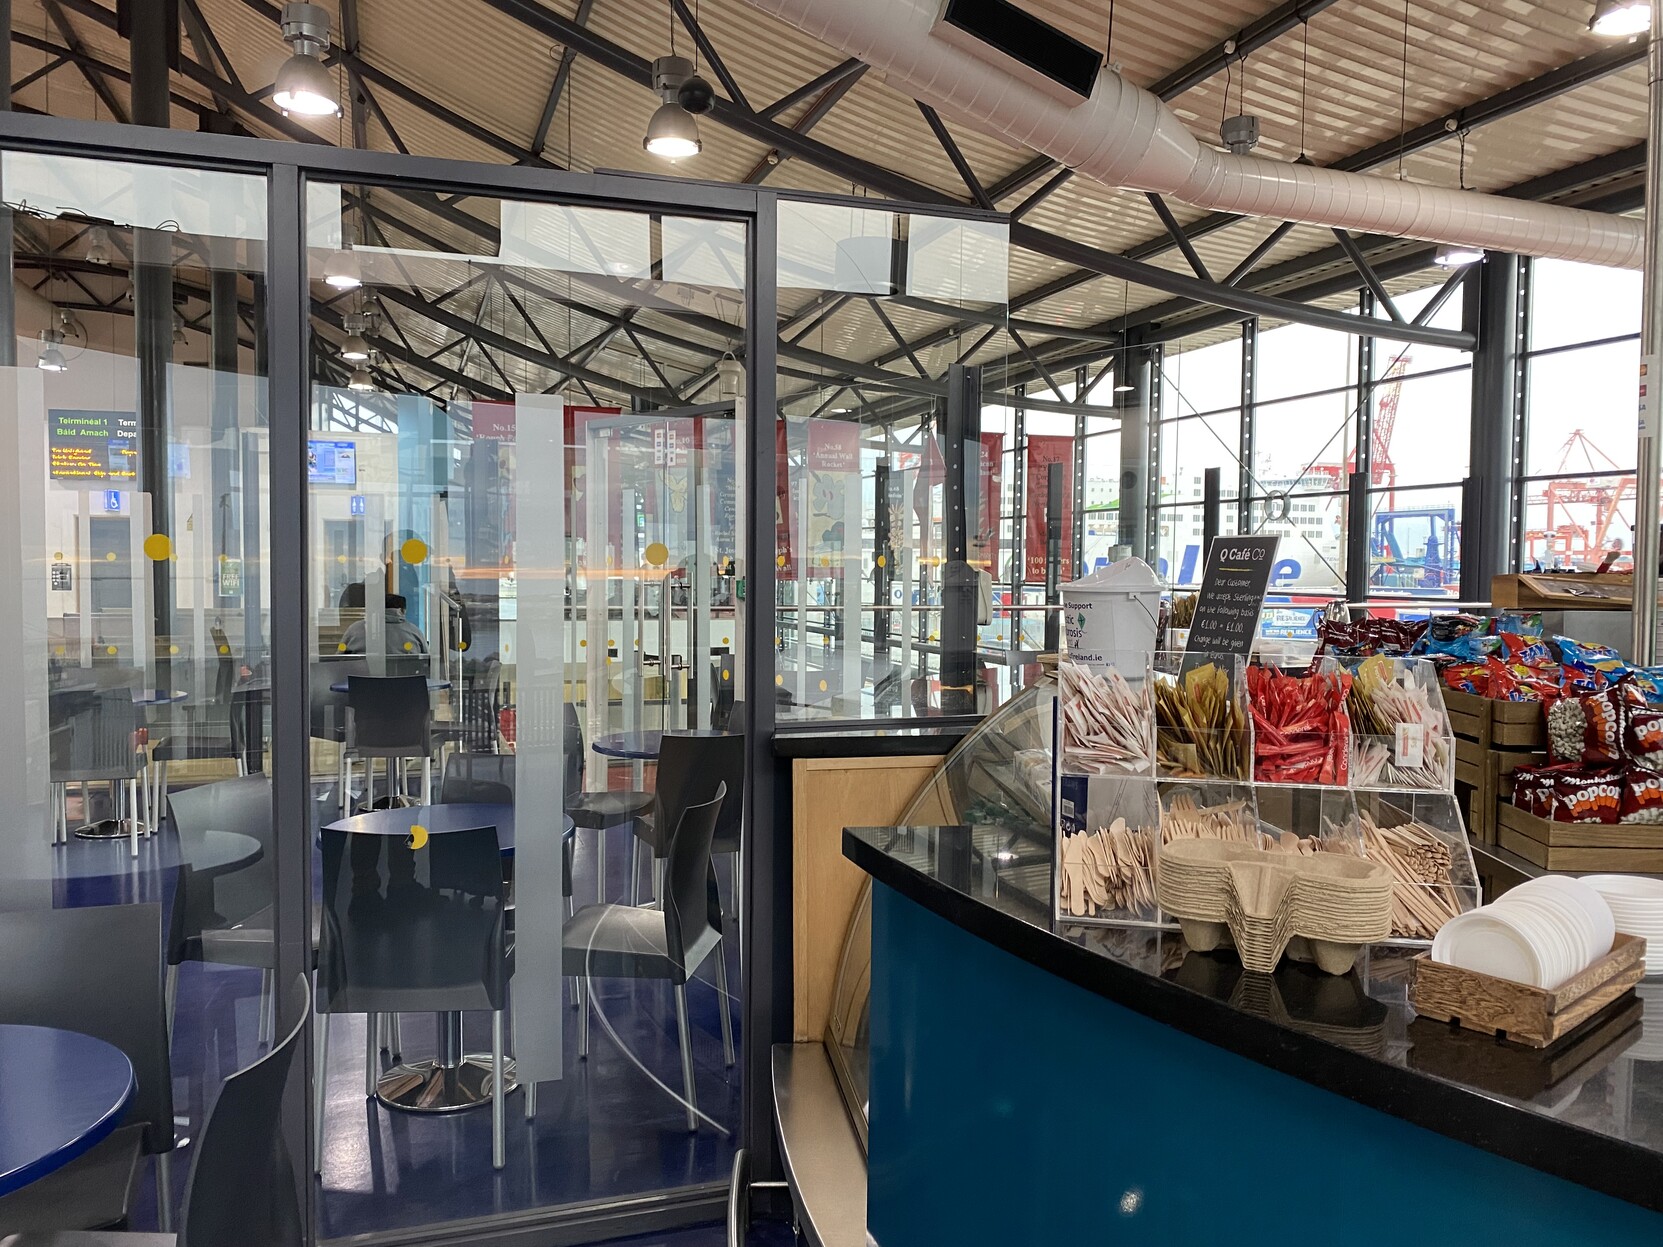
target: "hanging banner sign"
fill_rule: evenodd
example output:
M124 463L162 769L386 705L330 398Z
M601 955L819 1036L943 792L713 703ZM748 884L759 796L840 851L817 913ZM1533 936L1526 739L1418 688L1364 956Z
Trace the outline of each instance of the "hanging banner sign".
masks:
M1059 580L1068 580L1073 563L1073 475L1074 441L1070 436L1028 435L1025 473L1025 497L1024 583L1041 584L1046 582L1048 467L1055 462L1062 465L1061 505L1062 521Z

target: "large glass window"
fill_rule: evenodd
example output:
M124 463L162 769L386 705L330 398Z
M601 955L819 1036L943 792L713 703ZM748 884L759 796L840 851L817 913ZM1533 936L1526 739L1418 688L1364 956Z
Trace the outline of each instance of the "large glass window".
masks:
M747 695L742 611L748 506L740 475L749 280L747 225L676 210L628 210L318 182L308 186L307 244L315 339L309 426L312 776L321 830L320 1062L319 1232L330 1238L726 1180L739 1135L737 869L745 740L720 733ZM835 436L792 445L795 458L835 460L847 487L826 524L860 521L860 429L833 417ZM714 838L715 909L705 906L707 868L677 845L719 783L727 783ZM497 1171L490 1098L501 1048L509 1104ZM837 543L822 529L800 553L803 571L824 569ZM411 1199L409 1183L427 1172L435 1198Z
M0 427L8 483L0 492L1 717L8 726L0 783L7 830L0 837L0 1024L50 1028L54 1053L27 1074L43 1079L41 1105L84 1104L126 1059L138 1085L118 1130L76 1177L62 1170L30 1188L40 1207L54 1207L64 1228L94 1228L91 1209L128 1209L122 1220L136 1231L176 1226L192 1149L228 1075L254 1062L297 1019L296 1002L273 988L276 839L263 721L272 683L299 675L272 667L268 400L258 330L266 315L267 182L260 176L7 151L0 162L14 262L6 288Z
M1529 339L1524 382L1524 477L1519 483L1520 567L1597 565L1612 551L1632 548L1636 441L1635 378L1638 370L1641 296L1639 273L1561 261L1532 260L1527 269Z
M984 712L1001 703L1027 675L1016 658L1026 626L1022 589L1036 551L1026 519L1045 476L1035 457L1072 466L1074 418L1043 379L1028 384L1039 405L1025 405L1007 391L999 360L1010 347L1004 333L1008 226L991 218L943 218L852 202L781 202L779 233L779 493L775 505L778 666L772 677L779 716L791 720L848 720ZM981 393L948 393L954 364L981 365ZM1027 493L1018 499L1014 479L1020 466Z

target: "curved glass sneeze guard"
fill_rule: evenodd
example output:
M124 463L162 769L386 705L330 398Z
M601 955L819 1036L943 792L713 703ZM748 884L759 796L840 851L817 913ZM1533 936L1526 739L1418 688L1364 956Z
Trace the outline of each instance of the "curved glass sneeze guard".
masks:
M901 826L970 825L976 854L999 862L999 886L1006 896L1048 915L1051 905L1053 841L1050 794L1054 724L1055 684L1049 680L1026 689L983 721L954 748L898 820ZM871 964L871 882L865 881L844 942L825 1045L863 1149L867 1138L869 1067L869 995Z

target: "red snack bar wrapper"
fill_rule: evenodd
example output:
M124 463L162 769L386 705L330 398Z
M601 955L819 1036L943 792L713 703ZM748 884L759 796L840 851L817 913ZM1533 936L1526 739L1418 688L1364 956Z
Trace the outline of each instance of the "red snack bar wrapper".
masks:
M1663 771L1641 766L1631 766L1624 774L1620 819L1624 822L1647 823L1663 823Z
M1620 768L1559 775L1554 782L1556 803L1555 819L1562 822L1614 824L1621 820L1624 785L1624 774Z
M1628 710L1623 735L1623 744L1628 760L1642 767L1663 770L1663 709L1635 706Z

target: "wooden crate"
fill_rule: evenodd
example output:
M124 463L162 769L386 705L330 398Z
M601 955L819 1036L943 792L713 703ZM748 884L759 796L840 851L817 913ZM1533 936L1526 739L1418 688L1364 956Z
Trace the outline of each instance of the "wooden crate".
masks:
M1514 702L1493 700L1445 687L1443 693L1455 736L1474 742L1480 747L1545 749L1547 740L1545 716L1540 702Z
M1508 804L1498 806L1498 844L1537 866L1556 871L1635 873L1663 873L1663 825L1578 823L1550 821Z
M1519 766L1545 764L1549 758L1545 751L1525 748L1483 747L1473 740L1457 736L1454 779L1468 790L1468 827L1471 838L1490 845L1497 841L1497 808L1510 797L1512 774Z
M1534 1048L1544 1048L1570 1035L1583 1023L1629 992L1644 976L1645 940L1619 933L1610 952L1564 983L1551 990L1520 984L1431 961L1429 953L1415 958L1410 1000L1419 1015L1491 1034Z

